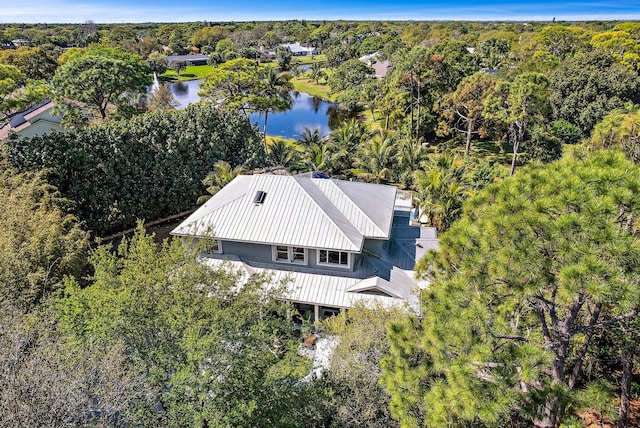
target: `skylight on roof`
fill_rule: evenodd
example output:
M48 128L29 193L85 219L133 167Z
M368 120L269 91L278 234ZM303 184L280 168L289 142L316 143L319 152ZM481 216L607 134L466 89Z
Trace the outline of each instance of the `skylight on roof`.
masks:
M262 191L257 191L253 202L256 204L261 204L263 203L266 196L266 192Z

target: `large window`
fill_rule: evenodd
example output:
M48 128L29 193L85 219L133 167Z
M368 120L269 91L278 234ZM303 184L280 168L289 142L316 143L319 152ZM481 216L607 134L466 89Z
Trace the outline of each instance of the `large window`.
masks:
M272 252L273 260L277 262L303 264L307 264L307 251L305 248L301 247L274 245L276 246L272 246Z
M318 265L327 265L348 268L350 267L350 260L351 256L350 253L346 252L331 250L324 250L320 249L318 252Z

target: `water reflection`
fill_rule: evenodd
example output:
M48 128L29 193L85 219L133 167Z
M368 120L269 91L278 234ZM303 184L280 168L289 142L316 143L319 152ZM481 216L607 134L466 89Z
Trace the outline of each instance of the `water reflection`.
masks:
M179 96L185 98L189 98L189 93L190 87L191 86L186 83L181 81L171 84L171 90L177 98Z
M312 130L318 129L321 135L326 135L339 126L341 122L352 117L357 117L359 114L348 114L340 110L338 105L310 95L302 93L292 92L294 103L290 110L280 113L272 113L268 114L267 133L270 135L291 138L298 138L304 131L305 127ZM192 103L199 101L198 91L201 80L169 83L171 91L179 102L179 108L181 109ZM254 112L250 117L251 123L257 123L261 131L264 127L264 116Z
M322 99L318 97L310 97L311 104L314 111L315 112L317 113L319 110L321 106Z

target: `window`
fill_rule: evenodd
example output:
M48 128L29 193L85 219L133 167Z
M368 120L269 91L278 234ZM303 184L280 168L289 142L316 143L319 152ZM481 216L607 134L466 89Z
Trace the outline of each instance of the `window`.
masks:
M289 254L288 249L290 248L286 246L276 246L275 248L275 252L276 256L275 257L275 261L289 261Z
M304 248L298 247L292 247L291 249L292 261L294 262L305 263L306 259L306 251Z
M318 264L323 265L328 265L349 268L350 266L350 253L346 252L330 250L324 250L320 249L322 250L318 250Z
M272 247L273 260L277 262L290 263L303 264L307 265L307 250L302 247L296 247L276 245Z
M203 244L203 248L205 253L208 254L221 254L222 252L222 248L221 243L219 240L211 238L205 238Z

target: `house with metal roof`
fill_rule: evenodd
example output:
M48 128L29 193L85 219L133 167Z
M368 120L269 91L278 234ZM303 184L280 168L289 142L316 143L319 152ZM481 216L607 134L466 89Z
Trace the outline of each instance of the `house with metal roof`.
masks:
M183 62L188 65L195 65L193 66L202 65L207 65L207 60L208 62L209 57L208 55L200 54L189 54L187 55L171 55L167 57L168 63L171 64L175 62Z
M29 137L37 135L42 135L52 131L65 132L61 125L62 117L53 113L54 103L48 100L44 101L12 117L9 123L0 128L0 140L7 138L10 134L15 134L19 137Z
M298 43L290 43L286 44L283 44L279 47L287 48L291 51L294 56L300 56L315 55L317 51L315 47L307 47L303 46Z
M354 306L357 302L377 302L385 306L406 305L418 309L418 289L424 285L415 279L413 268L416 261L429 249L438 247L434 229L410 225L411 197L391 186L338 180L319 175L297 175L291 176L259 174L237 177L217 193L172 231L173 235L199 239L206 238L209 243L205 261L213 266L225 266L247 273L270 272L273 285L287 280L287 291L283 297L296 305L300 313L309 313L312 319L319 319Z

